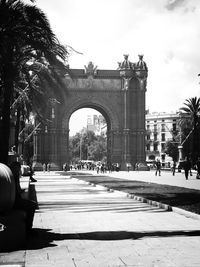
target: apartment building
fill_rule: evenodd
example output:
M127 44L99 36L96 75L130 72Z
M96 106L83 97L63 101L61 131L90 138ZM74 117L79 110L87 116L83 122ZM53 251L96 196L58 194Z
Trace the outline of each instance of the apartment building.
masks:
M150 163L154 161L158 158L160 159L162 166L163 167L169 167L172 163L172 158L167 155L166 155L165 151L166 143L167 141L172 139L172 135L175 131L179 130L178 124L179 118L180 120L179 113L180 112L173 112L169 113L163 112L158 112L148 113L147 111L146 118L146 161Z
M173 133L179 131L179 127L178 123L180 119L180 115L179 112L169 112L171 113L163 112L153 112L151 113L147 112L146 115L146 162L151 163L159 158L163 167L170 167L172 163L172 158L165 153L166 143L168 140L172 140ZM102 115L89 115L87 121L87 130L95 131L95 134L99 135L106 132L107 127L105 119Z
M92 131L96 134L94 135L99 135L103 134L106 135L107 130L107 126L105 118L100 114L98 115L88 115L87 118L87 129L88 131Z

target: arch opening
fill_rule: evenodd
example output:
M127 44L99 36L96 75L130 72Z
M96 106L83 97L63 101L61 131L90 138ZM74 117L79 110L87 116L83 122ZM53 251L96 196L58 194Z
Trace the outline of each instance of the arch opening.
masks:
M81 166L86 168L93 168L99 164L104 164L104 167L108 165L110 161L110 157L109 152L112 149L109 147L111 143L107 134L111 126L111 120L107 114L102 108L90 105L89 107L87 106L79 107L75 109L70 113L69 120L64 122L67 123L66 128L68 128L68 142L66 148L66 164L72 168L73 167Z

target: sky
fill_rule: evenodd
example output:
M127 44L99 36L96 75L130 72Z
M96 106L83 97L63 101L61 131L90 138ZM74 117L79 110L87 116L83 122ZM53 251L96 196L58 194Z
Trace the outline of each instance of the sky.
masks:
M199 98L200 87L198 74L200 73L200 0L56 0L36 0L35 3L46 14L52 28L61 43L72 47L81 54L71 51L69 59L69 64L71 68L83 68L91 60L98 69L117 69L118 65L117 62L123 61L123 54L129 54L129 60L136 63L138 59L138 54L143 54L146 63L148 67L148 75L146 99L146 108L151 112L165 112L176 111L183 106L186 99L197 96Z

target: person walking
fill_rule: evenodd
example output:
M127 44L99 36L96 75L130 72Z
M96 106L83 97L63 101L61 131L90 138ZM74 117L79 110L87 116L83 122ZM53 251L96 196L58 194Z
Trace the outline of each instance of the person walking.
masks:
M155 176L156 174L156 177L158 173L160 177L161 175L161 163L159 159L158 158L155 164L156 168Z
M199 156L196 163L197 173L196 179L200 179L200 158Z
M47 172L50 172L50 167L51 167L49 162L47 165Z
M175 176L176 164L176 163L177 162L173 161L172 171L172 175Z
M127 165L127 170L129 173L131 166L131 164L129 163L125 164Z
M33 177L34 172L32 166L32 164L30 164L29 167L30 167L30 171L29 175L31 183L32 182L36 182L38 181L34 178Z
M188 157L186 157L184 162L183 163L183 168L185 173L185 177L187 181L188 179L189 172L191 168L191 163Z
M46 170L46 165L47 164L43 163L43 172L47 171Z

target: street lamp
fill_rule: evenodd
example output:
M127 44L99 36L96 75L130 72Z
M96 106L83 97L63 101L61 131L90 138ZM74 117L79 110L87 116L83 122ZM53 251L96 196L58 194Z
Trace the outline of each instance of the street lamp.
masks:
M180 123L179 123L180 137L178 148L179 156L179 161L180 163L183 159L183 152L182 137L182 131ZM181 121L181 114L179 111L179 115Z
M80 162L82 159L82 134L81 132L80 143Z

